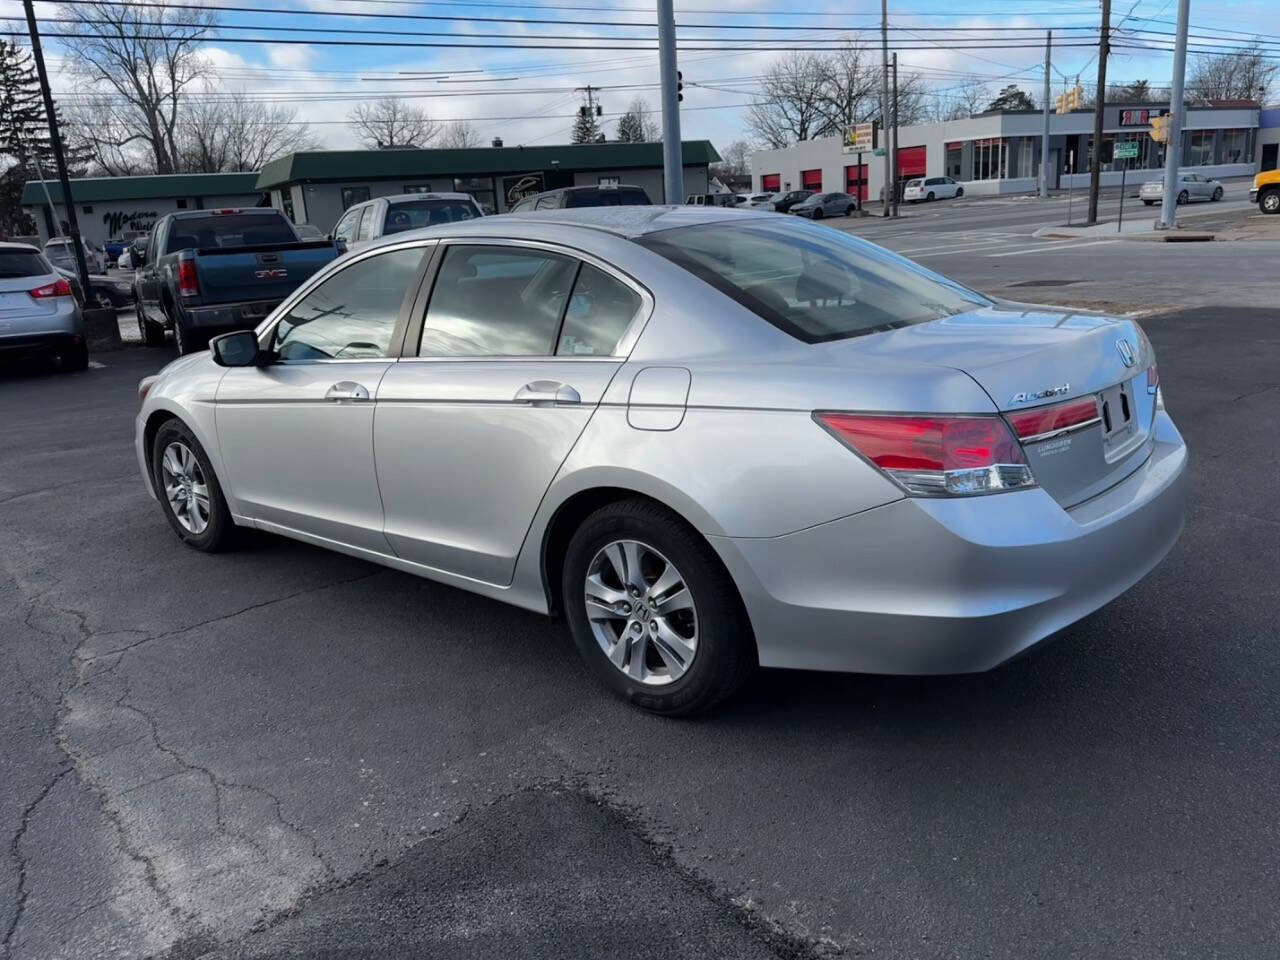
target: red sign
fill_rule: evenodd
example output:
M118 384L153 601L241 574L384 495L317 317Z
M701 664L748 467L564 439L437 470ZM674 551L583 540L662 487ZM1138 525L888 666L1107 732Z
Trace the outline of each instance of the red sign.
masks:
M1120 122L1120 126L1143 126L1149 124L1150 111L1147 109L1122 110Z

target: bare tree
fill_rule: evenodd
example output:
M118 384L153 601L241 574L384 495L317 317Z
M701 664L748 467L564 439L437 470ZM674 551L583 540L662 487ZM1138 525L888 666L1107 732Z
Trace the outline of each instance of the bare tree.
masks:
M182 9L160 5L146 7L127 2L94 1L60 6L60 16L73 21L60 32L73 78L80 90L99 94L94 113L84 119L93 120L95 129L82 131L87 146L93 146L97 162L122 160L146 152L148 164L158 173L176 173L179 167L178 130L180 111L187 93L210 69L199 49L218 20L213 8Z
M990 99L988 86L976 78L970 78L950 88L944 94L940 91L936 92L933 108L931 112L932 119L942 121L968 118L981 112Z
M741 139L732 142L720 151L722 159L719 163L712 165L712 173L721 177L741 177L749 174L751 155L756 148L749 142Z
M469 121L462 120L453 122L445 126L439 140L440 146L446 148L472 148L481 146L482 140L478 132Z
M440 124L430 118L425 111L395 98L385 98L373 102L358 105L349 115L348 120L363 144L369 149L381 149L411 147L427 147L440 133Z
M822 103L826 73L822 58L814 53L791 52L775 60L765 69L761 96L749 107L746 120L749 130L769 148L777 149L818 136L825 129L827 122Z
M68 105L62 133L70 147L86 158L89 174L97 176L134 176L156 172L155 156L145 143L135 137L131 110L117 96L102 96L73 102Z
M1255 100L1267 103L1280 68L1257 43L1228 54L1201 54L1191 62L1186 86L1189 98L1209 100Z
M213 95L189 105L180 120L179 144L183 170L187 172L236 172L257 170L273 159L290 153L318 148L321 143L308 124L299 122L296 110L287 106L264 103L240 90L229 94Z
M617 121L616 138L619 142L657 142L661 140L661 126L654 118L654 110L646 99L638 96L633 99L627 109Z
M822 115L824 129L820 135L840 135L847 126L877 119L881 112L880 96L882 69L881 64L868 57L863 49L852 44L829 56L817 58L822 78L819 100L819 109ZM900 77L900 100L904 78Z

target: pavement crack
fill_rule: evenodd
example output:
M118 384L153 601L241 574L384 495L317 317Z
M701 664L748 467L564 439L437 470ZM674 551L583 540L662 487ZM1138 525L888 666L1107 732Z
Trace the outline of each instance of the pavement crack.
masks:
M62 766L24 810L10 844L11 857L16 864L18 872L16 898L13 915L8 925L0 945L0 956L7 957L11 956L11 943L21 921L29 892L27 888L27 861L21 850L21 845L35 811L48 796L66 774L72 771L72 767L69 763Z

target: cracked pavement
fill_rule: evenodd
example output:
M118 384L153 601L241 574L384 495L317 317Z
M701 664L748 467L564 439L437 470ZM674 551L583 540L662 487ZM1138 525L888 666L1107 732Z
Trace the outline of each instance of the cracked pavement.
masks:
M0 370L0 830L0 958L388 956L649 957L1266 957L1279 947L1280 678L1276 657L1280 623L1280 474L1274 425L1280 409L1280 339L1270 310L1189 310L1143 321L1157 346L1170 409L1191 443L1193 500L1187 530L1171 557L1136 589L1023 659L987 675L919 680L767 672L717 715L688 723L654 719L618 703L592 683L562 628L542 618L350 558L259 534L228 555L202 556L179 545L136 475L131 441L136 382L169 354L129 348L80 376Z

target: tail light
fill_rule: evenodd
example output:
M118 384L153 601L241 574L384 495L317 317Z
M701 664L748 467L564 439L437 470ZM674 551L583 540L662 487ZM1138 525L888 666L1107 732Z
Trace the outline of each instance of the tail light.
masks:
M960 496L991 493L1036 485L1020 446L1007 425L1000 417L906 416L842 413L815 413L815 420L836 438L876 466L912 494L924 496Z
M1006 418L1019 439L1025 443L1046 439L1053 435L1092 424L1100 419L1097 398L1092 396L1007 414Z
M179 260L178 267L177 280L179 292L182 297L194 297L199 295L199 288L195 261L187 259Z
M71 297L73 293L70 283L64 276L54 282L28 291L30 297L37 300L56 297Z

